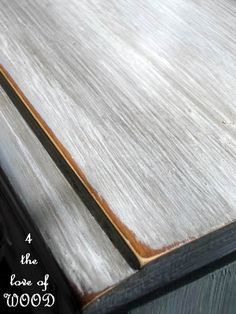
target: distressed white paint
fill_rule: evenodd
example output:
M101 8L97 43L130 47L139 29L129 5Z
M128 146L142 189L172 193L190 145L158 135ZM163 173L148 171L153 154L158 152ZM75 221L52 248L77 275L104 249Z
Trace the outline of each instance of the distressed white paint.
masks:
M207 0L203 1L183 0L80 0L33 0L0 0L1 61L37 110L62 143L69 151L92 185L124 224L133 231L137 239L153 249L160 249L177 241L184 241L204 234L235 219L236 215L236 32L236 2L231 0Z
M59 264L71 283L77 287L81 294L85 294L99 292L119 282L133 273L133 272L102 230L51 159L41 144L32 132L2 89L0 87L0 164L20 197Z

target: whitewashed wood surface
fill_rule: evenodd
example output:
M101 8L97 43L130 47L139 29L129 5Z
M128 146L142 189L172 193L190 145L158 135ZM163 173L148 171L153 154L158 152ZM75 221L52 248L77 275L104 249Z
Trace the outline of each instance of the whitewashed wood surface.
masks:
M235 220L236 216L236 0L207 0L203 1L183 0L80 0L34 0L0 0L0 40L1 50L0 61L11 75L28 99L64 146L70 153L98 194L103 197L115 215L134 235L133 243L137 243L135 250L142 256L140 247L144 246L160 252L169 247L194 239Z
M107 237L103 231L63 176L41 144L20 115L0 86L0 164L10 181L13 187L21 199L54 256L69 280L82 296L89 299L91 294L98 293L116 284L134 272L129 266Z

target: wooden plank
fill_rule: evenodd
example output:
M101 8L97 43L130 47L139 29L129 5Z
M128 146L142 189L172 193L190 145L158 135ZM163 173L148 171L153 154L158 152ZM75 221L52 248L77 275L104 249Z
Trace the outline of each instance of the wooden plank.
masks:
M156 296L156 299L150 300L146 303L128 312L130 314L141 314L145 313L154 314L187 314L191 313L196 314L200 313L205 314L210 314L235 313L236 276L236 263L235 261L213 272L183 286L160 297Z
M123 283L96 300L87 307L84 312L85 314L108 313L126 313L128 310L144 303L154 295L159 296L171 289L175 288L180 285L187 282L188 279L194 280L198 278L199 274L208 273L212 270L236 259L235 245L236 241L236 223L232 223L193 242L182 246L177 249L154 260L148 264L135 274L123 282Z
M0 165L8 177L12 185L28 211L58 263L74 288L79 294L85 304L109 288L115 285L134 272L116 249L98 224L51 159L44 148L25 122L4 91L0 87L0 123L1 127L0 138Z
M208 0L201 3L185 0L163 1L94 1L30 1L0 0L1 62L18 86L16 90L21 98L26 95L25 104L42 124L57 147L77 174L83 181L98 203L137 256L142 265L158 256L232 222L236 217L236 127L236 101L235 92L236 80L235 37L236 29L235 2L228 0Z

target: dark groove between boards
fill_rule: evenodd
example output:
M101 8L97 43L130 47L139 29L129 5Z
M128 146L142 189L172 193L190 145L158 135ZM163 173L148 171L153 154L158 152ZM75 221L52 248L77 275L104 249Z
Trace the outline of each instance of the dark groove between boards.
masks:
M127 262L133 269L138 269L140 266L137 258L134 254L130 249L127 244L103 212L99 205L98 205L84 185L65 160L40 126L26 107L22 101L14 90L11 86L8 81L2 73L0 73L0 84L19 112L29 126L47 151L51 157L54 162L75 191L109 238L113 244L119 251L123 257Z
M116 287L111 291L97 299L84 309L84 314L95 314L99 312L100 314L115 313L125 313L129 310L136 307L141 304L158 297L187 283L197 279L211 271L219 268L226 263L233 261L236 256L236 221L222 228L208 234L167 254L162 256L146 265L138 272L125 280L122 284Z

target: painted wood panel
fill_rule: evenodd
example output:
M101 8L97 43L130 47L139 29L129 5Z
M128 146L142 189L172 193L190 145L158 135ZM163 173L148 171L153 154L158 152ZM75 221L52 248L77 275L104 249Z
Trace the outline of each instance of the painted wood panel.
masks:
M236 13L236 2L229 0L209 0L198 2L192 0L124 1L93 0L88 1L40 0L32 1L0 0L0 26L1 62L18 86L17 91L21 97L26 96L25 103L43 126L48 125L47 133L92 194L101 207L136 254L142 264L174 248L206 234L235 220L236 214L236 62L235 54Z
M236 293L236 262L234 262L205 276L193 282L189 283L182 287L168 293L162 296L137 307L129 312L131 314L140 314L144 313L153 314L220 314L231 314L235 313L236 301L235 297Z
M88 302L101 292L117 284L134 272L129 266L111 242L98 224L51 159L44 148L25 122L4 91L0 87L0 123L1 127L0 138L0 164L42 235L46 243L51 250L56 260L61 267L74 289L78 292L84 303Z

